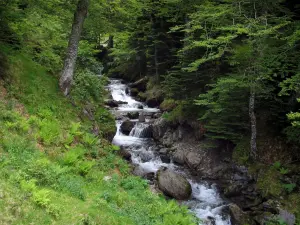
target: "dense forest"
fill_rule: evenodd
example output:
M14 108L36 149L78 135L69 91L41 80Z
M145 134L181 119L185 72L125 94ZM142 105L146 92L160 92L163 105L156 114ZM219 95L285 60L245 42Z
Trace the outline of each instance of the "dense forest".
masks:
M264 224L300 224L300 10L300 4L294 0L81 0L1 0L0 5L0 166L0 224L149 224L180 225L197 224L198 220L187 208L150 191L146 181L131 175L131 166L118 155L120 147L110 144L116 131L114 118L105 106L109 94L105 88L110 77L120 79L132 84L129 91L135 98L161 110L163 119L173 124L182 124L189 119L200 124L202 139L221 142L231 152L234 163L244 166L258 176L255 181L265 200L271 199L284 206L297 219L293 222L272 219Z

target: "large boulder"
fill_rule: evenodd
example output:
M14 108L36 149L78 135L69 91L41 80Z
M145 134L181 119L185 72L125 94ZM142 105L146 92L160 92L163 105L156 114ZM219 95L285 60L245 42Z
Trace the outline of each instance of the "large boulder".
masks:
M246 224L251 225L255 224L253 220L252 220L248 214L243 211L235 204L230 204L229 207L230 218L232 225L242 225Z
M173 156L173 158L172 156L174 162L180 165L184 165L185 163L185 155L184 151L180 150L182 149L178 149L174 152Z
M162 118L160 118L156 120L155 121L153 125L153 137L156 141L160 141L164 136L169 128L169 123L164 119Z
M197 170L197 169L200 164L202 160L202 156L199 153L195 152L188 152L190 153L186 154L185 158L185 162L189 167L189 168L193 170Z
M134 126L134 122L130 121L131 120L127 120L123 122L120 127L121 132L126 135L129 135Z
M161 104L162 100L161 98L148 98L146 99L146 103L149 107L153 108L157 107Z
M190 183L181 175L167 169L161 169L163 170L159 170L157 174L158 184L159 189L165 194L178 200L185 200L189 198L192 192L192 189Z

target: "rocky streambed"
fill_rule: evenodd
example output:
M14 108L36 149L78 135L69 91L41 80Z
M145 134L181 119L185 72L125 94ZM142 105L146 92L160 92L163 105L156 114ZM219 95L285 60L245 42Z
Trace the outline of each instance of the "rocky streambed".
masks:
M224 225L231 224L229 213L227 209L228 204L227 200L223 199L220 194L217 187L213 182L198 180L183 166L175 162L170 154L171 150L168 146L158 140L163 134L160 125L156 126L160 120L160 114L159 109L149 107L144 103L137 101L130 96L127 85L123 84L120 80L111 80L109 87L113 98L107 102L112 106L112 113L116 116L117 132L112 143L121 146L120 154L134 165L134 174L142 177L148 180L151 185L163 193L168 197L177 199L180 203L186 205L202 220L204 224L209 224Z
M158 108L148 107L145 103L135 100L130 94L130 88L120 80L111 80L108 87L112 97L107 102L116 118L117 130L113 143L121 147L120 155L132 163L134 167L133 173L148 180L154 189L164 193L167 197L177 199L179 203L187 206L202 222L201 224L227 225L232 224L264 224L273 214L286 214L282 216L289 216L285 211L280 212L277 203L263 198L256 188L255 178L250 175L245 167L235 165L231 160L231 146L221 142L212 143L204 140L201 125L194 121L185 121L180 124L173 124L163 119Z

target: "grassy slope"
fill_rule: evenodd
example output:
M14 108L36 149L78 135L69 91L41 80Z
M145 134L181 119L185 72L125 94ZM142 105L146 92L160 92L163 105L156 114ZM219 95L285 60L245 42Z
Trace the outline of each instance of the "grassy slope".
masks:
M26 56L7 49L2 49L8 56L10 69L8 75L10 82L3 89L4 82L0 86L0 138L0 224L105 224L109 225L150 224L182 225L189 224L195 224L195 218L189 214L186 208L180 207L173 201L166 202L163 197L151 193L145 181L130 175L130 168L124 161L115 154L117 148L109 144L106 140L97 138L90 133L91 125L89 121L83 121L79 119L80 110L73 107L60 93L57 87L57 80L45 72L43 67L35 63ZM106 126L113 121L107 121L102 126Z

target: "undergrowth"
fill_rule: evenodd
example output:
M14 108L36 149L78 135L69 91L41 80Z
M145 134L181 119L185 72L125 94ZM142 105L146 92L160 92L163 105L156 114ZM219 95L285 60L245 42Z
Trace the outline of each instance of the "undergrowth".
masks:
M90 102L84 102L74 94L72 99L67 99L60 94L56 78L46 73L45 69L31 60L28 56L15 52L13 56L8 57L10 68L5 83L6 90L1 85L0 111L0 224L93 224L114 225L144 224L185 225L196 224L196 219L189 212L187 208L181 207L174 201L167 201L162 197L151 192L146 181L130 175L130 166L115 153L120 149L106 141L107 132L114 132L115 128L113 119L108 111L101 106L101 92L89 94L87 81L82 80L82 73L79 83L85 82L83 90L75 89L78 95L84 94ZM82 112L82 107L92 114L95 118L88 118ZM93 106L94 102L100 102L98 107ZM87 108L90 103L92 107ZM90 77L93 83L94 78Z

